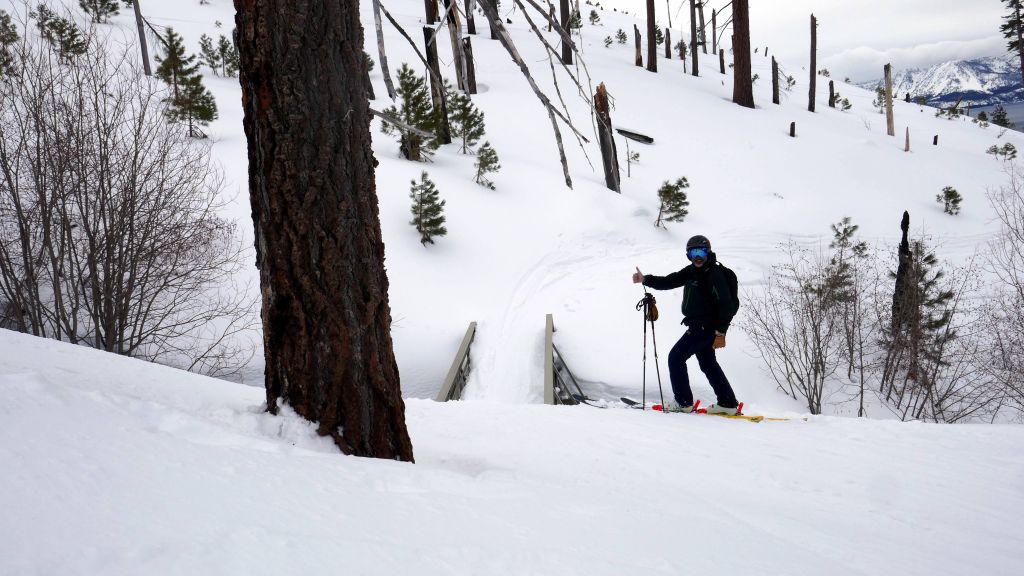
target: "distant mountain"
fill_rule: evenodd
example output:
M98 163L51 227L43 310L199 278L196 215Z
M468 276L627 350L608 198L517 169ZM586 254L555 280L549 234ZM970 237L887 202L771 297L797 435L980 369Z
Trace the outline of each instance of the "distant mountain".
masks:
M927 68L916 68L895 72L893 78L894 92L902 99L908 91L913 98L924 96L930 105L953 104L962 96L964 105L981 106L1024 101L1024 88L1018 58L1010 56L1000 56L966 60L950 61ZM872 90L882 83L882 79L858 84Z

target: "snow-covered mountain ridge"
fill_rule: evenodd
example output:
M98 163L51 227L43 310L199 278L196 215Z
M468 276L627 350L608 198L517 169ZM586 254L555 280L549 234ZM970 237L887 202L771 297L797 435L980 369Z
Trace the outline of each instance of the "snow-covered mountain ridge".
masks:
M923 97L933 106L955 104L960 98L964 106L983 106L1024 101L1024 83L1022 83L1019 59L1011 55L950 61L926 68L916 68L894 71L893 78L894 91L900 99L909 92L912 98ZM882 79L858 84L870 90L881 84Z

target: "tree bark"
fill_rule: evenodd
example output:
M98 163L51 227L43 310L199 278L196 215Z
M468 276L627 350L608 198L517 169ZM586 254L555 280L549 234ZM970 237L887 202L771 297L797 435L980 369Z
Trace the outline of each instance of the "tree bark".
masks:
M829 95L828 106L835 109L835 97L834 80L829 80Z
M602 155L606 184L609 189L620 193L620 174L617 162L617 154L611 120L607 92L603 82L597 87L594 100L600 148Z
M1015 12L1015 17L1018 24L1016 32L1017 34L1018 52L1022 77L1024 77L1024 24L1021 20L1020 4L1019 3L1014 6Z
M810 62L809 102L808 109L811 112L815 112L816 86L816 57L817 35L816 36L817 22L815 17L812 13L811 18L811 39Z
M566 32L570 32L570 25L571 14L569 0L560 0L560 22L562 27ZM573 62L572 48L570 44L563 39L561 46L561 53L562 63L570 66Z
M282 400L304 418L318 423L318 434L331 437L345 454L413 461L413 449L405 424L398 369L390 333L391 317L374 175L364 69L363 34L356 2L327 2L323 0L235 0L245 134L248 142L249 186L254 224L257 266L260 270L268 411L276 414Z
M474 0L465 0L465 7L467 26L467 34L476 35L477 33L474 14L476 4Z
M751 72L751 61L748 0L733 0L732 6L733 14L733 25L734 87L733 102L744 107L754 108L753 91L753 84Z
M690 14L690 20L691 42L690 41L691 54L692 76L699 76L699 67L697 51L697 26L695 2L697 0L689 0Z
M795 138L796 136L796 122L791 122L790 129L790 136Z
M725 60L724 53L724 49L719 49L720 72L722 75L726 75Z
M466 68L467 72L466 76L467 92L470 94L477 94L477 87L475 73L475 64L473 56L471 41L470 37L463 38L463 45L466 61Z
M426 24L431 25L435 24L438 21L439 17L437 0L424 0Z
M892 85L892 69L891 64L884 65L885 85L885 103L887 130L888 136L895 136Z
M910 139L909 127L907 127L906 130L905 148L905 152L909 152L911 148Z
M780 94L779 71L777 62L774 56L772 56L772 92L773 96L772 98L773 104L780 105Z
M141 53L144 69L145 76L152 76L152 72L148 52L148 47L144 31L144 24L140 9L140 0L134 0L133 5L135 18L140 42Z
M656 31L655 13L654 0L647 0L647 24L648 46L648 59L647 70L651 72L657 72L657 54Z
M447 24L454 62L453 62L456 72L456 83L459 89L465 92L467 91L465 77L466 73L465 66L465 58L462 50L463 46L460 40L461 25L458 18L457 0L443 0L446 11Z
M634 23L635 49L635 65L638 67L643 67L642 47L641 35L637 26Z
M718 53L718 49L717 40L718 36L717 33L717 11L713 9L712 14L712 53Z

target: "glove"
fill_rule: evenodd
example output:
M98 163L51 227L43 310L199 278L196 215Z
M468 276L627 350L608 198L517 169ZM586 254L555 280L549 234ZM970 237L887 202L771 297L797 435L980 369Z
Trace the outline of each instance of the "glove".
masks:
M718 332L716 331L714 340L713 344L713 348L716 349L724 348L726 345L726 338L724 333Z

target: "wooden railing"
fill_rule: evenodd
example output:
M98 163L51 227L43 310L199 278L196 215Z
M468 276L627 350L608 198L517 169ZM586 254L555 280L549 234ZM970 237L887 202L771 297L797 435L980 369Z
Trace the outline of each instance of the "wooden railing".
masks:
M553 341L554 326L553 321L553 315L547 314L546 319L544 363L544 403L549 404L575 405L587 400L580 386L572 374Z
M469 372L471 368L469 352L476 330L476 322L470 322L461 344L437 396L436 401L443 402L460 399L464 390Z

